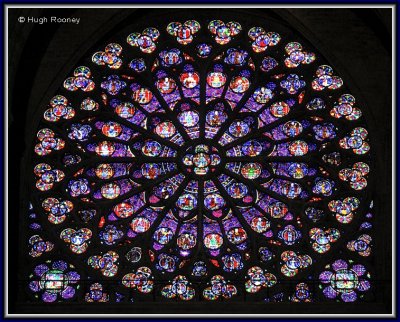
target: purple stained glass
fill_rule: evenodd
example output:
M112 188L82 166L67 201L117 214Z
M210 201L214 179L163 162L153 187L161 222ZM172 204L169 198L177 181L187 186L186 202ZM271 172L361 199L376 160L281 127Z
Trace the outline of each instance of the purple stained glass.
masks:
M193 301L202 300L213 301L246 295L250 301L259 293L266 302L309 302L322 299L349 302L359 301L372 286L368 267L363 260L371 254L374 243L363 232L353 237L347 233L373 228L371 208L366 215L362 212L369 201L367 192L370 142L361 111L343 81L315 50L310 51L297 42L289 42L285 34L262 26L249 27L240 21L177 19L162 26L145 28L124 36L126 44L111 43L91 55L91 66L79 66L60 88L66 96L55 94L46 108L35 139L33 177L29 229L41 231L30 234L31 258L35 263L30 273L29 290L36 298L47 303L76 299L87 302L136 301L136 293L151 300L150 292L169 300ZM81 293L82 275L92 282ZM98 273L111 283L95 283ZM290 289L287 283L292 278L301 279ZM355 258L339 257L345 251ZM317 283L320 287L309 288L311 282Z

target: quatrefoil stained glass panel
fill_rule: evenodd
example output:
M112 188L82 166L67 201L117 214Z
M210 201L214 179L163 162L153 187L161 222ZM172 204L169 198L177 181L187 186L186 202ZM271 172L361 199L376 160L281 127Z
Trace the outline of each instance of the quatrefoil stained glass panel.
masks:
M33 301L126 302L139 300L210 301L248 300L271 302L319 302L330 301L351 302L371 299L372 203L367 196L370 167L369 139L361 107L340 76L310 45L289 39L282 32L263 26L246 27L239 21L203 21L187 20L127 33L124 43L111 42L94 50L84 64L74 67L45 109L37 131L30 174L33 183L28 226L28 246L29 270L27 288Z

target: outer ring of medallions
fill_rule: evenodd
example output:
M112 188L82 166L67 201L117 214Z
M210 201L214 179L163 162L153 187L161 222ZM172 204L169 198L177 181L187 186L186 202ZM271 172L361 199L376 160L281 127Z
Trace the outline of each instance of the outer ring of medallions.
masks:
M209 139L197 138L198 139L191 140L187 142L178 150L178 154L177 156L178 160L177 165L180 172L186 174L184 175L193 180L200 180L204 181L216 176L221 173L224 165L223 158L225 154L225 150L220 144L213 141ZM210 171L204 175L197 175L193 172L188 171L188 166L184 165L182 161L185 154L186 156L188 148L194 147L201 144L203 144L217 149L217 153L221 160L219 164L214 167L214 171Z

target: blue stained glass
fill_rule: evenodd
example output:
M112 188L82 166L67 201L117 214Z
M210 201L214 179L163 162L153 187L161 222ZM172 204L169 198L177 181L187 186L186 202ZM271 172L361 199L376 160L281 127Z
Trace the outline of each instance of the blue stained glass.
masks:
M32 189L38 193L29 212L29 258L35 262L27 287L37 300L49 303L81 297L85 302L136 301L135 294L147 295L154 292L165 298L184 301L229 299L246 293L250 300L257 292L265 302L309 302L320 299L353 302L362 299L374 283L363 260L373 253L372 217L363 213L370 170L370 142L356 98L345 91L343 81L328 64L316 65L319 54L304 49L299 42L286 42L285 36L257 25L245 31L240 22L216 20L205 22L189 20L170 22L163 30L150 27L127 36L125 45L112 43L92 55L92 66L78 66L60 87L67 97L56 95L50 101L35 139ZM118 286L118 293L107 283L96 283L96 273ZM64 246L71 261L58 259ZM90 281L81 293L81 275ZM49 224L59 236L44 233ZM301 279L298 283L286 284L293 277ZM280 292L269 293L277 284ZM344 244L339 253L332 249ZM307 285L314 278L314 289ZM347 231L358 232L349 237ZM338 258L346 251L346 259Z

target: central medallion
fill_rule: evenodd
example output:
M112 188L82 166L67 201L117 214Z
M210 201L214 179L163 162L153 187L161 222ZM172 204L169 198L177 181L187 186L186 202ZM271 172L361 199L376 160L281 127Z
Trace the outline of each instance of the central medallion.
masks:
M220 163L221 159L216 148L212 146L205 144L199 144L194 146L190 146L185 152L183 159L183 163L186 168L186 172L193 173L199 176L205 176L206 174L214 172L216 168Z

